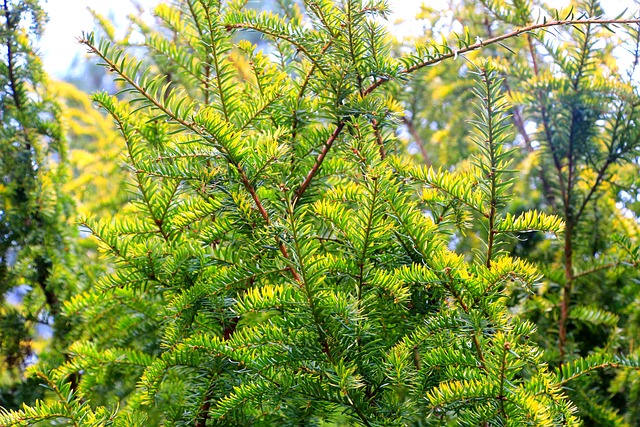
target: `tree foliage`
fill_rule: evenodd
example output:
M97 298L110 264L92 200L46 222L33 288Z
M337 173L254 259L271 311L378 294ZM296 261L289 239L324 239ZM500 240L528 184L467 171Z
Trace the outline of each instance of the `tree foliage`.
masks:
M68 149L60 117L61 112L48 87L47 80L33 46L34 40L40 36L45 17L37 2L27 1L16 2L7 0L2 3L0 15L2 42L0 57L0 177L0 359L0 405L12 408L25 401L32 402L35 396L40 395L34 381L24 380L24 369L34 360L36 351L41 360L52 359L54 364L62 363L65 349L69 342L70 320L59 316L64 302L77 288L76 246L74 242L75 232L70 220L75 215L71 197L63 190L68 177ZM47 346L41 332L53 328L53 337Z
M606 28L587 26L549 34L529 34L517 40L507 49L501 47L490 52L504 77L503 88L509 96L517 146L512 158L521 174L515 188L517 196L509 203L511 212L536 209L560 216L567 223L564 240L549 240L539 233L520 234L520 241L511 250L537 264L544 275L543 285L534 297L514 299L523 315L537 324L540 333L536 337L546 350L546 359L553 364L561 364L576 357L617 351L634 354L637 337L632 314L637 308L637 256L638 214L633 205L635 180L638 175L637 88L638 26L632 26L613 33ZM409 114L415 126L439 113L439 105L448 104L460 115L440 119L428 126L418 126L420 141L432 141L460 131L459 118L467 116L470 110L456 90L466 85L459 76L465 73L466 65L449 62L429 71L433 85L415 82L423 92L410 92L407 103L412 106ZM569 392L584 417L600 424L600 408L615 403L631 426L638 422L634 387L628 382L618 382L609 374L599 374L581 383L597 393ZM477 2L459 2L458 19L484 38L507 30L513 25L527 25L536 19L537 13L530 2L485 4L479 9ZM576 2L560 16L582 16L603 14L598 2ZM626 70L611 58L618 45L627 50L631 66ZM424 150L434 162L453 163L425 143ZM471 248L478 245L471 235L460 244ZM422 97L438 90L441 94L434 106L433 97ZM627 379L637 374L624 372L619 375ZM464 161L454 160L458 167L465 168ZM431 19L441 19L434 13Z
M599 66L596 30L611 23L592 2L583 15L550 15L536 24L526 2L492 3L482 12L464 9L471 14L493 13L503 33L474 40L468 30L451 42L427 41L400 55L392 49L392 38L381 21L389 12L385 2L343 1L283 2L279 11L256 11L241 2L186 0L156 7L159 27L140 26L151 59L139 59L139 45L86 34L81 41L123 85L117 97L101 91L93 99L113 118L122 138L132 193L128 203L109 219L82 218L82 225L93 233L110 267L94 284L65 301L63 315L81 319L67 358L52 370L33 369L50 391L44 401L0 414L1 425L30 425L44 420L67 425L175 426L320 425L474 425L535 426L580 425L578 411L599 422L624 423L602 396L588 397L584 375L611 367L620 370L611 387L632 383L639 356L613 337L605 347L591 344L568 326L582 322L597 328L615 328L621 318L585 298L577 302L573 297L591 274L616 270L616 281L634 276L622 264L637 265L637 223L621 214L614 202L596 202L596 195L614 188L604 180L617 168L637 167L636 88L624 82L609 83ZM469 122L455 133L467 150L447 157L461 160L455 169L422 147L430 166L417 161L395 132L403 122L413 137L420 136L421 107L438 88L437 70L448 73L462 54L498 46L522 34L514 43L532 43L534 67L512 76L507 61L520 61L522 54L484 60L471 53L464 82L452 82L450 96L471 85L470 99L456 99L457 118L435 116L436 125ZM614 247L607 238L602 249L590 253L580 237L605 207L616 212L617 223L628 225ZM527 171L545 193L539 204L515 210L514 197L522 191L517 170ZM543 31L562 26L571 38L566 47L552 44ZM518 236L544 235L533 248L517 256ZM540 129L535 140L522 133L530 123ZM544 47L551 60L537 65L537 50Z

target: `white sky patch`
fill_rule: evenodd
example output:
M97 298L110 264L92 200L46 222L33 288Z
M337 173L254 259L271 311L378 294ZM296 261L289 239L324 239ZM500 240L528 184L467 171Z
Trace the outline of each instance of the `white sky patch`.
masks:
M49 16L49 21L46 26L44 35L39 44L41 54L42 52L45 69L55 77L63 77L68 71L69 67L76 56L84 54L85 50L77 41L83 32L91 32L96 26L92 16L88 10L90 8L116 22L116 28L125 26L128 15L136 11L130 0L46 0L45 8ZM160 2L157 0L143 0L139 2L148 10Z

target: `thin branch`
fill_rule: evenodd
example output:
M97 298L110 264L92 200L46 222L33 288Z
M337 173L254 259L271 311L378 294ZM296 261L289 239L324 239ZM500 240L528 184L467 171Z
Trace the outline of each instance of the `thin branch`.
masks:
M640 19L595 19L561 20L555 20L531 25L519 28L505 34L498 36L466 46L458 50L452 49L447 53L443 53L436 57L431 58L400 71L401 74L409 74L425 67L437 64L447 59L456 57L463 54L518 36L522 34L541 29L558 26L571 25L587 25L591 24L602 25L625 24L635 24L640 23ZM389 80L383 77L378 79L364 91L365 95L369 94Z
M47 383L48 388L53 391L58 398L58 402L65 408L65 413L60 416L72 422L74 427L80 427L79 421L75 418L79 413L69 404L70 398L76 393L72 391L72 395L63 394L57 384L50 378L44 374L40 372L36 372L36 376L43 380Z
M219 91L220 102L225 119L228 121L231 114L228 107L222 80L221 73L222 65L221 67L218 49L215 47L218 46L214 37L214 28L210 13L209 12L209 8L200 0L207 20L210 44L209 46L210 50L210 54L214 61L215 75L215 79L218 91Z
M351 57L351 61L354 69L359 92L362 96L363 86L363 80L358 69L357 64L357 59L355 53L354 39L353 28L352 9L352 5L351 1L347 1L346 5L347 13L347 36L349 48L349 53Z
M206 59L203 62L205 71L203 91L204 100L204 104L207 105L209 104L209 94L210 88L209 84L211 76L211 66ZM204 34L199 22L198 23L198 18L191 1L187 1L188 7L193 19L195 26L200 37L199 38L200 40L204 40ZM208 50L209 46L205 43L202 43L209 54ZM195 53L197 50L192 47Z
M318 157L314 165L311 169L302 183L296 191L295 194L294 205L303 196L315 176L318 172L326 156L337 138L346 124L346 120L343 120L338 123L337 127L324 144L323 148Z
M622 367L628 367L616 362L606 362L598 365L591 366L587 369L574 374L558 382L557 385L561 386L565 386L568 382L573 380L584 375L588 375L591 372L602 369L611 368L616 369ZM630 369L640 370L639 368L635 367L629 367Z
M376 141L379 147L380 157L383 161L386 158L387 154L384 146L384 142L382 136L379 126L379 122L375 119L372 119L371 123L373 128Z
M412 120L410 120L404 115L401 120L406 127L412 137L417 145L422 155L424 164L428 167L432 165L432 163L426 150L425 144L414 125Z
M616 117L616 125L614 129L614 134L612 137L611 145L609 148L609 154L604 164L598 171L594 185L590 188L589 192L579 207L577 212L575 215L575 222L577 223L581 217L586 207L604 179L606 172L609 167L617 158L614 153L615 151L615 131L617 131L618 124L620 115L620 110ZM633 116L633 111L636 107L633 104L631 113Z
M598 272L610 269L610 268L614 268L623 263L624 262L613 262L603 265L599 266L589 270L584 271L574 275L572 279L577 279Z

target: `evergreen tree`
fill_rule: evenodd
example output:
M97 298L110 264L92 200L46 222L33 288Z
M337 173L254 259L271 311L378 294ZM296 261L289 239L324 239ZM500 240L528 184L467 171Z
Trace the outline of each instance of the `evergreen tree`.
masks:
M638 367L638 359L602 353L551 368L545 362L545 353L533 338L537 326L509 311L508 296L532 292L541 275L534 265L505 251L512 235L538 231L561 237L565 226L560 217L531 210L515 215L507 211L514 184L512 136L503 82L491 61L473 68L475 109L471 118L473 158L467 168L451 171L418 165L398 142L395 132L405 113L397 95L414 73L527 32L568 24L584 27L609 23L596 15L541 21L514 32L475 42L467 32L452 45L432 42L399 57L392 55L390 37L379 20L389 13L384 3L353 0L285 3L281 14L254 11L241 2L186 0L155 9L163 28L145 33L156 63L135 58L136 50L86 35L81 42L125 85L121 99L101 92L93 97L114 119L123 137L134 197L112 220L83 220L114 267L96 285L65 303L65 313L83 317L82 336L70 346L71 358L52 371L37 373L51 388L46 401L0 415L0 425L27 425L46 420L67 425L187 425L191 426L324 425L345 421L352 425L466 425L547 426L580 424L564 387L585 374L605 366ZM463 251L454 237L466 229L480 229L478 251ZM245 32L262 35L261 50L244 36ZM107 409L121 404L117 414Z

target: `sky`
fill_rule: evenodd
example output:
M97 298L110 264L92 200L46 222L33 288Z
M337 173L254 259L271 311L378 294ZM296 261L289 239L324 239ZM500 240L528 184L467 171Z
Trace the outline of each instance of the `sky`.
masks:
M64 75L76 55L83 54L84 49L76 40L81 36L83 31L88 32L92 30L94 26L93 18L87 9L90 8L105 16L115 19L116 23L125 23L127 15L135 11L130 0L45 0L45 8L49 16L49 21L45 29L44 35L38 46L43 57L45 69L51 74L59 78ZM151 7L159 2L155 0L142 0L141 3L147 7Z
M83 49L77 42L83 31L91 31L93 26L93 19L87 8L92 8L99 13L112 18L117 23L124 23L128 14L132 13L134 9L130 0L46 0L45 7L49 15L49 22L46 28L44 36L40 43L40 51L43 55L45 68L48 72L56 77L63 77L66 73L75 56L83 53ZM389 0L389 4L394 12L389 21L394 22L399 19L410 20L415 16L423 2L435 7L446 4L446 0ZM634 0L602 0L608 16L615 16L627 7L634 11ZM138 0L145 8L152 8L159 0ZM569 0L551 0L547 2L557 7L564 7Z

